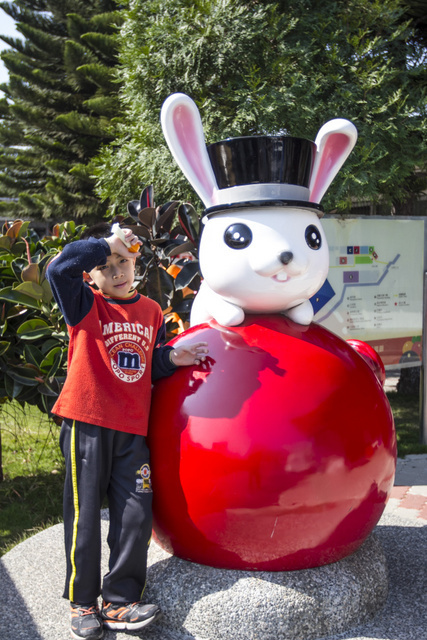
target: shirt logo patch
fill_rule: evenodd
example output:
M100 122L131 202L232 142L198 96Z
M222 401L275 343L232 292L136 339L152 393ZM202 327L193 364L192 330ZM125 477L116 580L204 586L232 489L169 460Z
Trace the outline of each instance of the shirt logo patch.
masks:
M129 383L135 382L141 378L145 371L146 367L146 357L143 350L136 343L128 341L121 341L113 345L109 351L113 371L118 378Z

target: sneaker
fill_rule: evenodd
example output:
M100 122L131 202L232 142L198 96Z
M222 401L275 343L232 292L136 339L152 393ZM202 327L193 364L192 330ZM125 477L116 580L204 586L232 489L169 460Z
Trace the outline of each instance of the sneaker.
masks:
M88 606L76 604L71 602L71 636L77 640L100 640L103 636L103 627L99 609L96 603Z
M138 630L154 622L160 616L160 610L157 605L147 604L140 602L122 604L104 603L102 608L101 615L105 627L109 629L118 630Z

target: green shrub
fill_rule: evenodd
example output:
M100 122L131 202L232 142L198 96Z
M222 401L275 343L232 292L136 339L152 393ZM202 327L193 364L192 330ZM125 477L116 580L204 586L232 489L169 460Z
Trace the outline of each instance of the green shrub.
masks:
M23 406L27 404L36 405L45 413L49 412L64 380L67 356L68 336L62 316L53 298L46 276L46 268L52 257L68 243L79 237L83 227L70 222L55 226L52 235L41 240L29 226L29 222L17 220L10 225L4 224L0 242L0 402L15 400Z

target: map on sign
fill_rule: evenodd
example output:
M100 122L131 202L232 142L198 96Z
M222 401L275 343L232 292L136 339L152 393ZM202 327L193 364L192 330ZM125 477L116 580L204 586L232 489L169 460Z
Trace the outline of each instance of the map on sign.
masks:
M399 366L420 363L423 303L424 243L424 220L385 218L369 218L345 219L327 218L322 221L328 241L330 254L330 268L327 281L312 301L315 312L315 321L346 339L358 339L370 343L380 354L386 366Z

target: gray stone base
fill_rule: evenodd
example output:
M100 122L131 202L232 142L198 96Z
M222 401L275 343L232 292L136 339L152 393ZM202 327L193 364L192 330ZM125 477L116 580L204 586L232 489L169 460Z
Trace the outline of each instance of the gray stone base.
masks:
M169 555L154 543L150 546L148 584L145 596L146 601L157 603L163 611L165 637L170 637L171 630L176 638L195 638L202 640L312 640L341 633L370 619L385 604L388 588L388 579L385 556L377 539L373 533L360 549L351 556L333 564L317 568L291 572L260 572L217 569L188 562ZM162 620L155 624L161 632Z
M132 637L148 640L312 640L327 636L328 640L337 640L337 635L345 632L345 640L383 640L387 638L420 640L426 637L427 619L427 574L425 570L426 526L390 515L382 517L383 526L379 526L358 552L340 562L320 568L287 573L229 571L215 569L190 563L165 553L154 543L150 546L148 583L144 600L159 603L165 615L155 624L134 634L106 630L104 640L128 640ZM69 603L61 597L65 576L65 560L63 548L63 524L45 530L19 544L0 559L0 640L64 640L69 637ZM103 540L102 574L108 570L108 550L106 542L108 523L106 519L102 523ZM388 579L383 549L378 540L382 542L386 550L389 564L391 592L385 607L380 611L386 597ZM378 610L380 614L370 620Z

